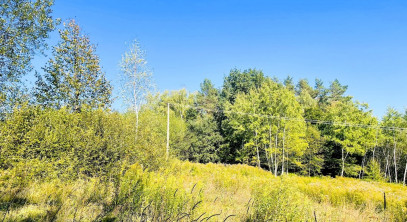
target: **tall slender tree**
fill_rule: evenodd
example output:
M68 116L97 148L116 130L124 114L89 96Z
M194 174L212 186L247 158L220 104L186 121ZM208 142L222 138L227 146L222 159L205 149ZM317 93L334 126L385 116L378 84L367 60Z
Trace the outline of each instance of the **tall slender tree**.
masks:
M122 90L122 94L125 101L136 114L136 137L137 139L137 134L139 122L139 113L142 105L145 101L146 96L151 90L153 85L152 82L152 74L147 68L147 62L145 58L145 51L142 50L138 41L134 40L128 51L123 54L120 64L122 81L123 86Z

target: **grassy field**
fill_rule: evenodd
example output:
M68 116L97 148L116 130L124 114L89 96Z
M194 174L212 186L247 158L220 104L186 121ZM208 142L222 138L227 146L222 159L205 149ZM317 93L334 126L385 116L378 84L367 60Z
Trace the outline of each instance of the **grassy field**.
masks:
M1 172L0 220L9 221L178 221L268 221L315 221L353 221L407 221L407 188L401 185L344 178L314 177L305 177L290 175L276 177L267 171L244 165L200 164L173 160L158 170L150 171L137 164L124 168L117 175L110 178L84 178L73 181L63 181L56 179L24 182L24 186L18 185L23 178L6 171ZM386 208L384 211L384 191L386 195Z

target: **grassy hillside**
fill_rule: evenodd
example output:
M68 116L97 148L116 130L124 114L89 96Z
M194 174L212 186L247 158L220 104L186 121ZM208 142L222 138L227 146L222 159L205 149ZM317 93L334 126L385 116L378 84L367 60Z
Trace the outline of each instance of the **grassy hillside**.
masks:
M237 221L262 221L266 220L279 221L311 221L316 217L318 221L405 221L407 217L407 188L400 185L343 178L314 177L314 178L291 175L276 177L266 171L244 165L199 164L174 160L157 170L150 171L137 164L125 167L116 175L106 179L82 178L72 181L51 180L31 181L23 182L24 186L15 186L23 181L23 175L18 176L7 171L1 172L1 194L0 219L7 221L73 221L111 221L115 220L134 221L195 221ZM386 211L383 205L383 192L386 192Z

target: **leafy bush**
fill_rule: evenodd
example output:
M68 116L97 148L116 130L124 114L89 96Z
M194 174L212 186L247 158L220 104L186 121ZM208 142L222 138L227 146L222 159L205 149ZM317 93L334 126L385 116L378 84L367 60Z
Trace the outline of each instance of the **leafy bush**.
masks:
M0 168L7 170L12 170L29 162L24 171L30 171L31 178L59 178L72 179L82 176L105 176L114 171L124 162L128 164L138 162L149 168L157 168L165 156L165 140L165 127L161 121L158 114L147 111L141 114L140 129L136 134L134 122L136 117L133 113L122 114L100 110L85 109L79 113L71 112L65 108L58 110L27 106L23 106L12 113L0 126Z

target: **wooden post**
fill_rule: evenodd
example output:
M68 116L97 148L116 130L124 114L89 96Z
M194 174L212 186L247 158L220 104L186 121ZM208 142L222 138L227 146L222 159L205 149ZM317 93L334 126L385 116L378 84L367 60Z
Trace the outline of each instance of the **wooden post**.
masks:
M384 191L384 210L386 210L386 204L387 206L386 200L386 196Z
M166 158L168 161L169 155L169 131L170 121L169 123L170 118L169 105L169 103L167 103L167 137L166 152Z
M384 215L384 220L382 221L386 221L386 204L387 206L386 200L386 196L384 191L384 197L383 195L384 199L384 203L383 201L384 205L383 208L384 210L383 215L384 213L383 217Z

